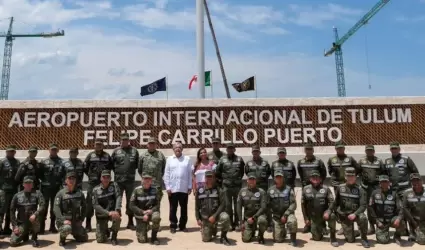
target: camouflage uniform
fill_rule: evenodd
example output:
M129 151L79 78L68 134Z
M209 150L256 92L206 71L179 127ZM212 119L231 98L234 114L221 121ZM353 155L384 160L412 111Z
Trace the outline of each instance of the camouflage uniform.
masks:
M5 216L5 221L3 233L11 235L10 222L10 213L5 211L10 211L10 205L13 197L17 192L18 188L18 184L15 179L16 174L20 164L20 161L15 158L10 158L6 157L0 160L0 189L5 192L5 202L4 206ZM16 146L11 145L6 148L6 152L9 151L16 151ZM0 227L0 231L2 231L1 226Z
M242 187L242 179L244 175L244 168L245 164L243 158L239 156L235 155L230 156L226 155L220 159L219 163L216 168L216 177L219 183L221 183L224 192L227 199L226 206L226 212L229 216L231 220L232 227L238 227L239 222L240 218L237 213L233 213L237 206L237 198L240 191ZM233 143L228 143L227 148L231 147L235 147Z
M355 237L354 226L353 221L349 220L348 217L351 214L355 214L356 216L355 220L357 223L361 236L362 240L362 245L367 248L369 245L367 238L367 231L368 223L366 215L364 213L366 209L367 205L367 197L365 191L361 189L359 185L355 184L351 185L346 184L342 184L336 187L335 200L336 211L342 226L343 231L346 241L351 243L355 241ZM344 171L346 176L355 176L357 171L353 168L348 168Z
M337 246L336 233L336 221L337 219L335 213L333 212L335 203L334 198L332 192L328 186L321 184L317 186L312 186L314 185L310 184L305 186L302 191L301 204L304 221L310 221L311 225L311 231L312 237L314 241L319 241L323 239L323 233L325 225L325 221L323 217L326 212L329 216L329 219L327 220L330 230L330 240L332 245ZM316 170L311 171L311 176L321 176L320 172Z
M296 168L293 162L287 159L283 159L285 160L277 160L273 162L272 161L271 170L271 174L274 179L274 173L278 170L282 171L284 175L286 185L290 186L293 189L295 187L296 173ZM282 148L278 148L277 153L286 153L287 152L285 148L281 147Z
M84 163L81 159L77 158L70 158L68 159L63 161L63 166L65 174L63 179L63 183L64 187L66 186L65 181L65 177L66 173L71 172L75 172L76 174L76 188L82 189L84 174ZM71 153L77 153L78 155L78 148L72 148L68 151Z
M284 184L283 186L279 188L275 185L268 189L267 194L267 203L269 206L271 211L274 224L273 237L274 241L278 243L282 243L286 237L286 227L290 234L292 244L296 246L296 236L298 224L294 213L297 207L294 190ZM280 176L284 177L283 171L275 171L275 177ZM281 220L282 218L286 218L286 223L284 224Z
M222 157L226 155L226 153L220 150L213 150L207 153L207 155L209 160L214 162L217 166ZM214 138L213 140L212 138L212 143L221 143L221 140L218 138Z
M358 169L356 160L352 157L344 154L340 156L336 155L330 158L329 159L327 164L328 166L328 171L331 177L331 183L335 190L337 186L345 183L345 172L347 168L354 168L356 171L356 175L358 170ZM335 149L341 148L345 148L345 144L342 142L337 142L335 146Z
M150 227L152 229L151 240L151 244L159 245L159 242L157 238L157 235L160 225L161 218L159 210L160 204L160 195L156 187L152 187L152 186L148 189L144 189L143 185L135 188L130 198L130 207L136 219L136 235L139 243L146 243L148 239L147 233ZM148 221L143 221L144 213L144 212L151 209L152 213L149 217ZM142 178L144 179L153 177L146 173L145 173ZM149 226L149 222L153 222L151 226Z
M241 225L243 222L242 241L246 243L251 241L258 226L259 235L258 233L259 243L264 243L264 233L267 228L267 218L265 214L264 214L267 208L267 195L266 191L256 187L246 187L241 189L238 195L237 202L237 212L238 216L241 220ZM253 173L248 174L248 178L256 179L256 175ZM249 224L247 220L252 217L254 220L253 224Z
M0 190L0 225L2 225L5 213L11 210L6 210L6 200L5 196L6 196L4 191L2 190Z
M374 191L373 191L369 200L369 204L368 208L370 211L370 215L373 219L373 221L377 224L376 231L376 238L378 243L383 244L388 244L390 240L389 230L391 226L392 228L394 223L397 218L400 222L399 226L395 231L394 238L399 241L402 233L405 229L405 225L403 221L403 210L401 206L401 201L395 191L389 190L385 192L380 188ZM379 175L379 181L389 181L389 177L386 175Z
M195 197L195 214L196 220L202 222L202 228L201 233L203 242L207 242L211 241L217 230L221 230L222 243L228 243L227 238L227 233L231 228L229 215L225 211L225 205L226 200L225 193L221 191L218 187L214 186L209 189L207 186L198 188ZM213 176L213 171L206 171L204 176ZM213 224L208 220L211 216L215 218L216 222Z
M56 223L59 230L60 238L60 244L61 246L65 245L66 237L70 234L72 234L75 240L79 242L87 242L88 238L88 234L82 225L83 220L86 213L86 202L84 194L81 190L76 188L71 191L66 187L58 192L55 198L54 211L56 218ZM76 174L72 172L67 173L67 178L76 178ZM66 219L72 223L68 225L65 223Z
M310 181L311 173L314 169L315 170L319 171L322 180L325 180L327 176L327 172L326 167L323 161L319 158L315 156L313 156L310 160L306 157L305 157L297 162L297 170L301 181L302 187L304 187L310 184ZM308 145L305 145L305 149L311 149L314 147L310 144L306 144Z
M413 189L409 189L405 191L403 199L403 203L404 213L406 220L409 220L411 224L414 231L415 237L415 241L420 245L425 245L425 185L423 185L422 192L416 193ZM417 179L422 179L419 173L415 173L410 175L410 180Z
M10 243L12 247L16 246L27 238L31 231L32 234L33 246L38 247L37 236L40 230L40 220L43 220L42 215L45 208L44 200L43 196L40 191L34 189L29 193L22 191L18 192L13 198L11 204L10 211L12 228L19 228L19 234L12 233L10 237ZM24 177L24 183L32 183L33 179L29 176ZM30 222L30 217L34 214L36 218L34 222Z
M120 228L121 218L114 219L109 216L109 213L114 211L121 214L122 199L118 185L111 181L107 187L103 187L103 184L97 185L93 190L92 199L96 217L96 239L98 243L104 243L108 240L109 236L108 222L112 220L112 225L111 230L112 234L111 238L113 245L117 244L117 234ZM104 170L101 175L104 176L111 176L110 170Z
M40 168L40 164L36 159L32 159L32 160L28 157L20 164L15 177L15 181L19 184L22 184L25 176L29 176L34 179L33 185L33 189L37 190L39 189L40 179L40 174L39 170ZM30 153L34 152L38 152L38 148L34 146L30 146L29 151ZM21 191L22 190L23 186L20 186Z

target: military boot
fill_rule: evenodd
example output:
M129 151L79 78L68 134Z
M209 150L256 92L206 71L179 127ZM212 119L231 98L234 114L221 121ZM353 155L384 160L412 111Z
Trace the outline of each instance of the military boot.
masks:
M302 232L303 233L305 234L310 232L311 230L311 226L307 225L305 225Z
M52 233L57 233L58 231L55 226L55 220L52 219L50 223L50 225L49 232Z
M133 220L133 216L128 216L128 223L126 228L131 230L135 230L135 228Z
M220 243L226 245L224 246L229 246L230 244L230 243L227 237L227 232L222 231L221 233L220 242Z
M44 234L45 232L45 220L43 219L41 219L40 224L40 231L39 232L40 234Z
M339 245L339 244L336 238L336 234L335 231L331 230L330 235L330 242L333 247L338 247Z
M114 246L118 245L117 234L116 232L113 232L111 236L111 242L113 246Z
M291 233L290 236L290 242L289 244L295 247L297 246L297 244L296 233Z
M367 234L365 234L361 233L361 243L364 248L370 248L370 246L369 242L367 238Z
M37 234L34 234L33 232L32 237L32 246L37 248L40 247L38 240Z
M60 236L59 246L65 246L66 244L66 238L62 236Z
M157 235L158 231L156 230L152 230L150 243L153 245L159 245L160 243L157 237Z
M367 235L371 235L375 234L375 224L371 222L369 222L370 225L368 230Z
M92 230L91 221L91 217L87 217L86 220L86 228L85 226L86 232L91 232Z
M397 245L402 246L403 246L403 245L401 241L401 237L400 233L396 232L395 231L393 238L394 241Z
M4 228L2 232L3 235L8 235L9 237L12 233L12 231L10 227L10 220L11 219L7 218L5 220ZM1 228L1 224L0 226Z
M264 233L259 233L258 238L258 243L261 244L265 244Z

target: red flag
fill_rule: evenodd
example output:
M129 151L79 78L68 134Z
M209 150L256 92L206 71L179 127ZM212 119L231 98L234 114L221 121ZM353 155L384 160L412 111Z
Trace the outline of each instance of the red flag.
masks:
M197 82L197 75L194 75L190 81L189 84L189 89L190 91L194 82Z

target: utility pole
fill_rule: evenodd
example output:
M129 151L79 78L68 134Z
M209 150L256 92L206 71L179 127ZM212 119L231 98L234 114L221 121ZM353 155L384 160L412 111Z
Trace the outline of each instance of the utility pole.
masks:
M196 14L197 18L196 27L196 35L197 57L197 72L198 70L197 78L197 82L199 86L200 92L200 98L205 100L205 55L204 32L204 0L196 0Z

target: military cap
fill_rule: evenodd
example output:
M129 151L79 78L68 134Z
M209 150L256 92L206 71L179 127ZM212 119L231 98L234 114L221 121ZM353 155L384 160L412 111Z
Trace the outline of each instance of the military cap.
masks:
M16 151L17 148L16 145L9 145L6 147L6 151Z
M341 141L339 141L335 143L335 147L336 149L339 148L345 148L345 143Z
M233 142L230 142L226 144L226 148L235 148L235 146Z
M312 170L310 174L312 176L321 176L319 171L317 170Z
M80 150L76 147L71 147L69 150L69 152L77 152Z
M156 138L152 137L149 137L148 139L148 143L156 143L157 142Z
M38 151L38 147L36 146L31 146L28 151L31 152L37 152Z
M419 173L413 173L411 174L410 175L410 180L418 179L421 180L421 177Z
M221 143L221 142L220 138L213 138L212 141L212 143Z
M129 134L127 133L123 133L120 135L120 139L123 140L128 140L129 138Z
M247 175L248 179L256 179L256 174L253 172L249 172Z
M103 141L100 139L96 139L95 141L95 145L98 144L99 144L103 145Z
M380 175L378 179L379 179L379 182L387 181L391 181L390 180L388 175Z
M260 147L258 145L254 145L252 148L253 153L255 151L260 151Z
M24 183L33 183L33 180L31 176L25 176L23 182Z
M109 170L104 170L101 172L101 176L111 176L111 171Z
M58 145L56 143L53 143L49 144L49 149L58 149Z
M147 173L143 173L142 176L142 178L152 178L152 176L151 175Z
M278 155L280 153L285 153L286 154L287 153L286 148L282 147L279 147L277 150Z
M345 169L345 176L355 176L356 174L355 168L349 167Z
M214 172L210 170L207 170L205 173L206 178L208 176L214 176Z
M400 148L400 143L398 142L391 142L390 145L390 149L394 149L392 148L396 149Z
M304 146L305 149L313 149L314 147L312 143L306 143Z
M72 171L70 173L69 171L66 175L66 178L76 178L76 173Z
M371 144L365 146L365 150L375 150L374 145L369 145Z
M283 178L284 174L283 171L279 170L277 170L274 174L275 177L280 176L282 176Z

